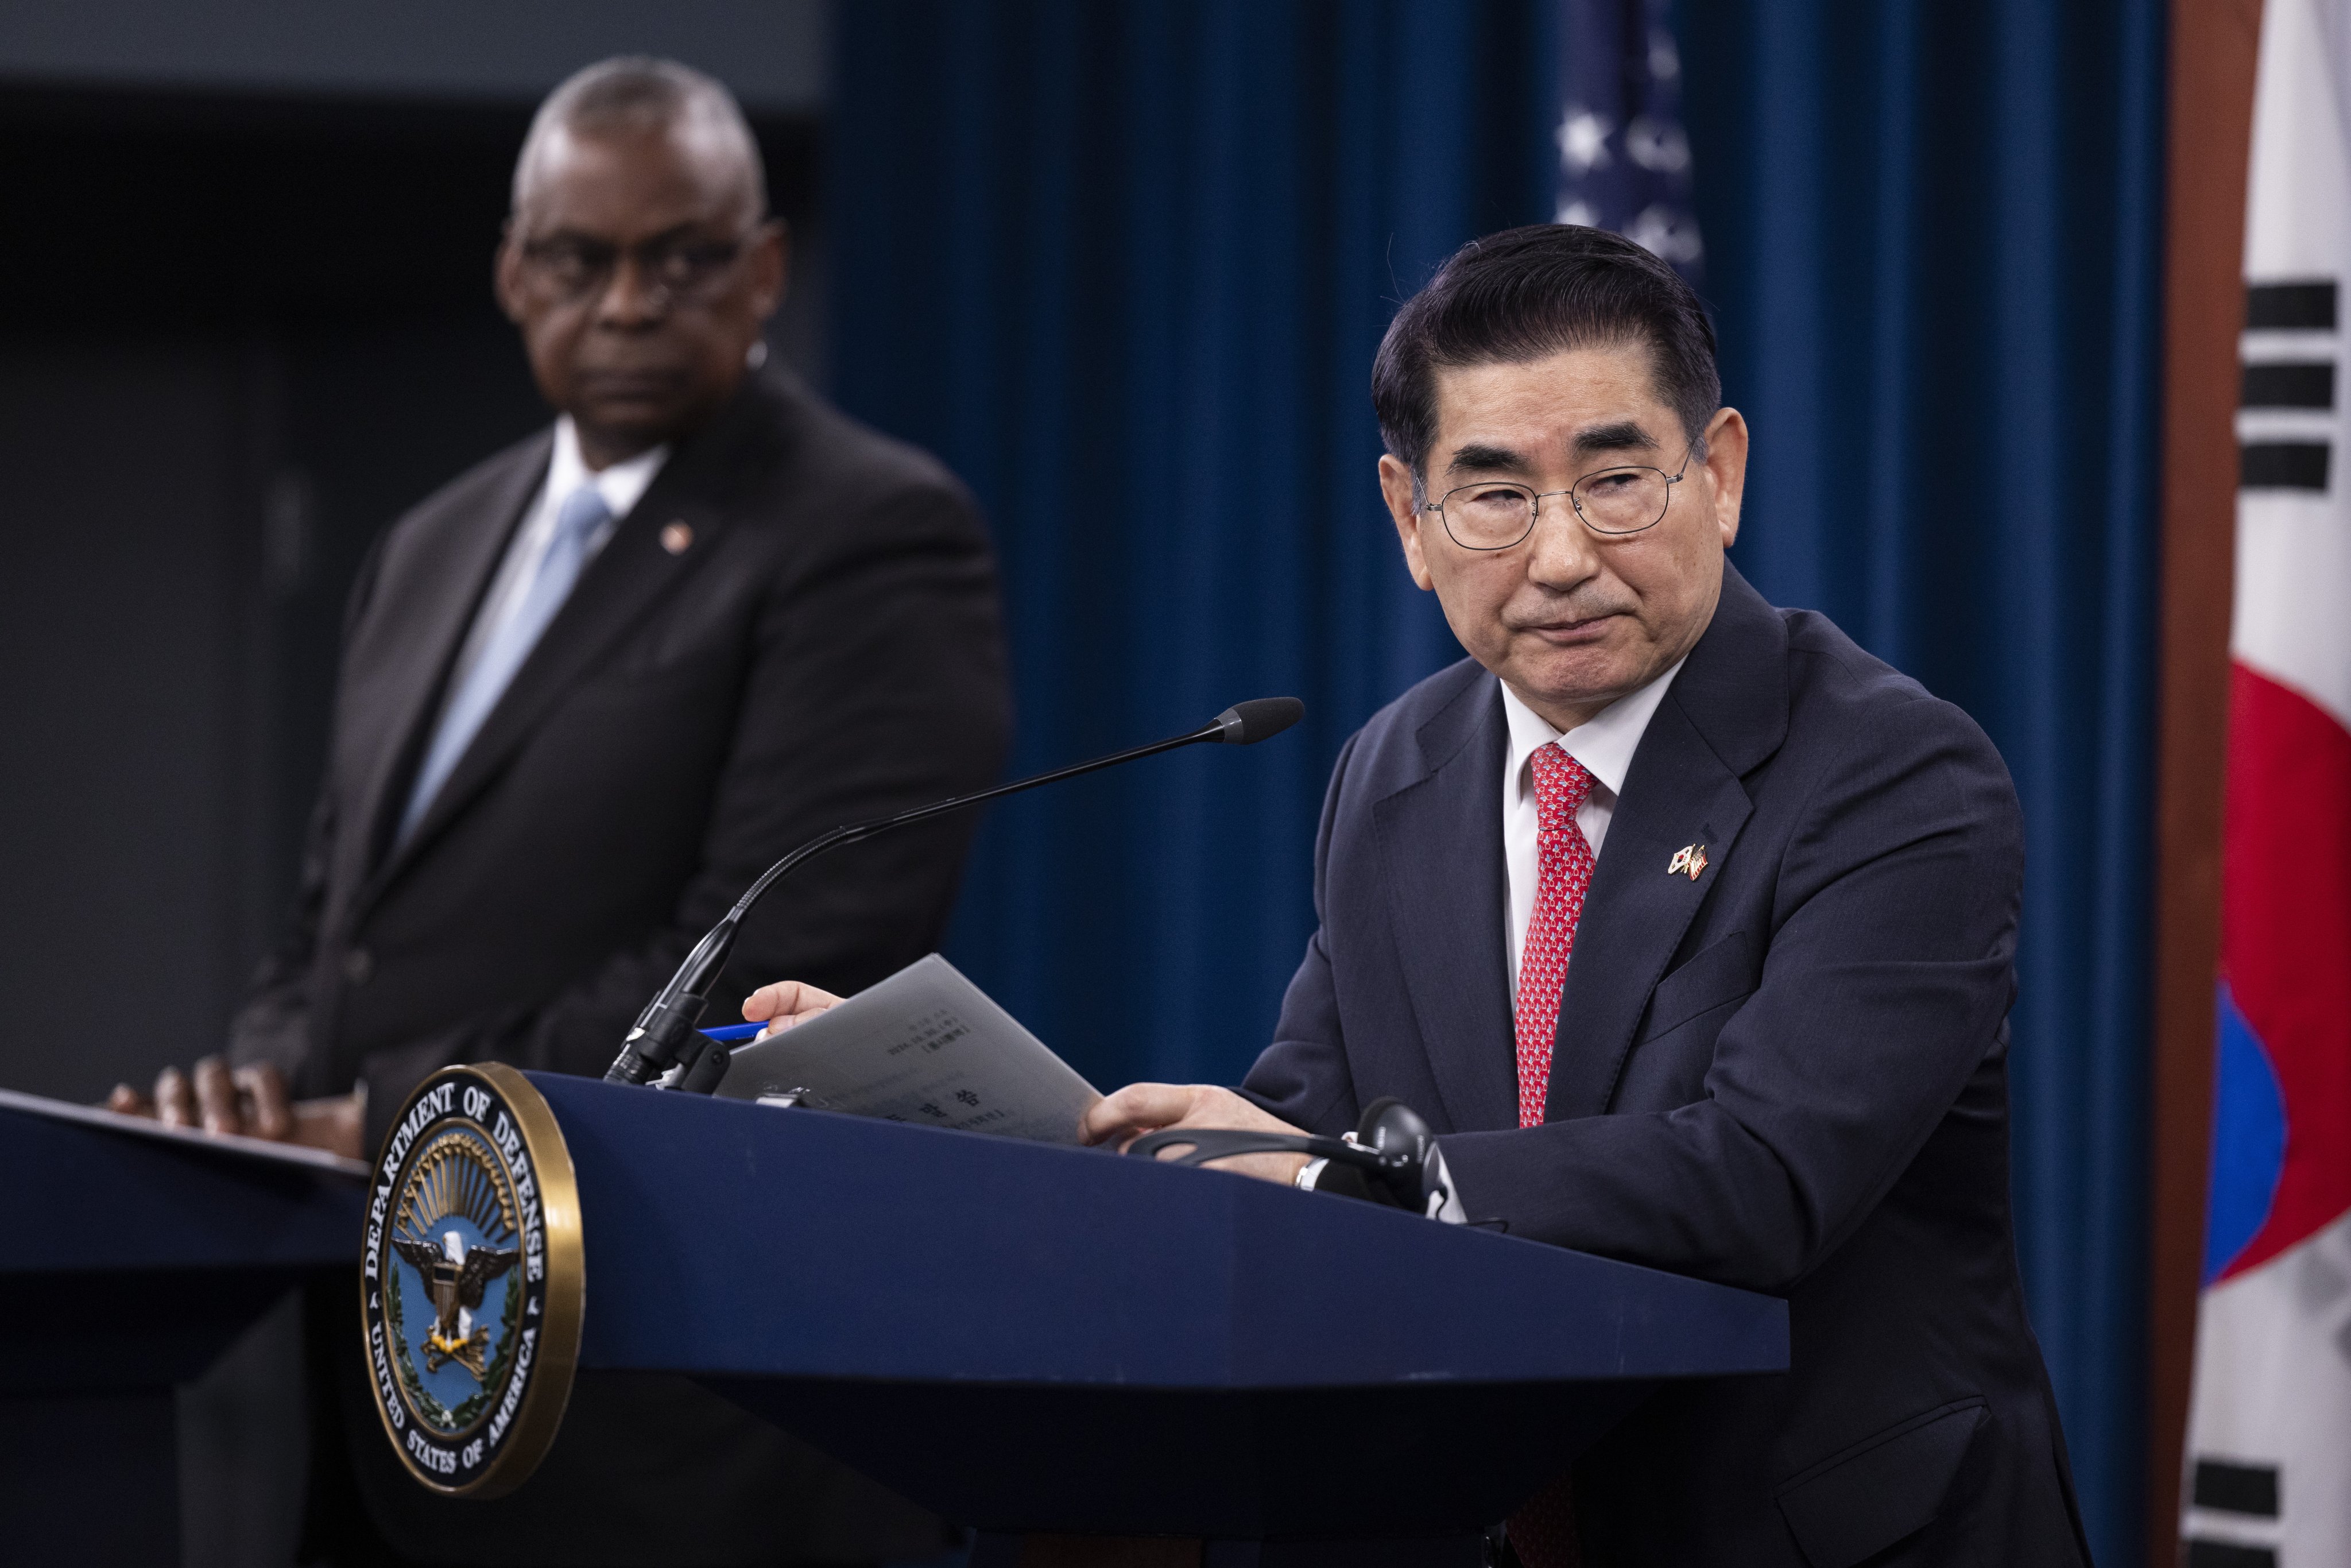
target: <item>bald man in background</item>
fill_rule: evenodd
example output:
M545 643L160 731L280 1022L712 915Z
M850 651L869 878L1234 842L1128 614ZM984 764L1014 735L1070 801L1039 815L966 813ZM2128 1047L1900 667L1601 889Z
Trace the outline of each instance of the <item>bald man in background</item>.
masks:
M785 290L788 235L769 214L758 148L729 93L712 78L670 62L628 58L589 67L549 96L522 147L495 286L558 422L426 498L380 539L350 596L332 741L292 930L234 1024L229 1051L112 1102L183 1123L371 1154L407 1093L432 1071L465 1061L601 1075L645 1000L768 862L828 828L984 786L997 774L1009 725L995 566L964 489L933 458L852 423L765 360L762 329ZM401 1472L367 1400L349 1292L332 1292L311 1313L312 1353L340 1406L319 1424L349 1448L314 1460L311 1553L347 1563L835 1563L936 1552L938 1522L683 1379L580 1380L559 1442L537 1478L496 1503L434 1500ZM815 862L747 926L713 1010L729 1012L759 976L802 972L853 991L928 952L946 921L971 821L963 815Z

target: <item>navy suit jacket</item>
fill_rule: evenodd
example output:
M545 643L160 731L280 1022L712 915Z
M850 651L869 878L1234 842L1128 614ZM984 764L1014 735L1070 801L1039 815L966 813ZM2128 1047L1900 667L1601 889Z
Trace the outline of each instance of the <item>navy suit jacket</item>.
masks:
M1787 1375L1677 1385L1652 1399L1576 1464L1578 1523L1592 1563L2086 1563L2057 1414L2021 1292L2010 1213L2006 1060L2022 855L2021 811L2001 757L1967 716L1865 653L1819 614L1773 609L1727 563L1719 608L1658 707L1635 753L1590 884L1562 1001L1544 1125L1517 1130L1500 804L1508 732L1497 678L1468 660L1421 682L1351 738L1333 771L1317 848L1315 934L1246 1092L1279 1116L1325 1134L1346 1130L1372 1099L1397 1095L1430 1120L1468 1212L1531 1239L1788 1297L1792 1364ZM1676 851L1702 843L1708 862L1699 877L1668 873Z

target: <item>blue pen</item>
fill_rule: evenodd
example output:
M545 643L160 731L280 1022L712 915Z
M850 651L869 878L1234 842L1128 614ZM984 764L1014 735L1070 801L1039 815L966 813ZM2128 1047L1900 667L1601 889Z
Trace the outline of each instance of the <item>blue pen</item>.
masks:
M699 1031L713 1040L724 1043L737 1043L751 1039L768 1026L763 1023L745 1023L705 1029Z

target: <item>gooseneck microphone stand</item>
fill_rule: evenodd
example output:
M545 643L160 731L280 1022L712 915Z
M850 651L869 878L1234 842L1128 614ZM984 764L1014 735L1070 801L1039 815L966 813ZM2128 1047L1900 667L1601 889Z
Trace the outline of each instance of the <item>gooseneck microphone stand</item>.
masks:
M838 828L799 846L767 870L701 941L638 1017L605 1081L639 1085L663 1079L665 1086L695 1092L712 1093L725 1072L729 1054L726 1047L696 1030L711 987L722 973L744 920L769 889L808 861L831 850L986 801L1190 746L1207 743L1251 745L1293 726L1303 715L1303 705L1292 697L1268 697L1238 704L1192 732L1000 786L914 809L889 818Z

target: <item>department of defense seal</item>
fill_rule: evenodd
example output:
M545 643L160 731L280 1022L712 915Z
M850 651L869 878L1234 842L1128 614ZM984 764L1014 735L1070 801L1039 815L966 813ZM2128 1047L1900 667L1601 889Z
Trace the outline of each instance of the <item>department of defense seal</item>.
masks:
M445 1069L425 1081L403 1105L378 1157L364 1236L361 1284L365 1348L375 1401L387 1435L412 1475L436 1492L481 1498L502 1496L528 1478L550 1446L568 1402L580 1337L583 1285L580 1218L572 1166L559 1130L542 1097L519 1071L494 1063Z

